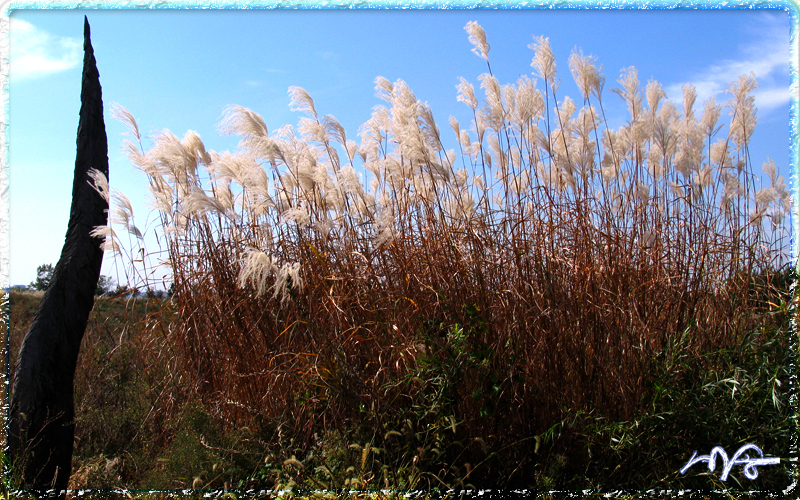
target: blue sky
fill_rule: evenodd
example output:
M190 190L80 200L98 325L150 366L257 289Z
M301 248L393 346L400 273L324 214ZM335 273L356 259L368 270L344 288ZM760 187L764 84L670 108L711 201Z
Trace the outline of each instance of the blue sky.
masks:
M108 135L111 185L131 197L139 227L147 216L145 175L134 169L120 151L125 127L110 116L111 103L119 103L133 113L144 132L168 129L180 137L189 129L198 132L209 150L235 150L237 139L220 136L215 128L225 107L234 103L261 113L270 131L286 123L296 125L300 115L289 109L288 87L301 86L310 93L320 114L335 115L352 140L380 100L375 95L374 78L404 79L419 99L428 103L445 138L454 142L447 121L452 114L466 127L471 111L455 98L460 75L479 87L477 76L487 70L484 61L473 54L464 25L475 19L485 30L491 47L489 56L494 74L503 83L514 83L520 75L531 75L532 35L549 37L562 82L559 101L565 94L581 102L566 62L574 46L597 57L606 77L605 105L613 127L621 125L627 111L620 98L611 92L622 69L635 65L643 85L651 78L660 82L670 98L682 104L681 85L691 81L698 89L698 111L708 96L726 103L725 88L741 74L754 72L760 86L755 94L759 120L751 145L752 161L758 168L769 155L792 188L790 121L790 16L786 10L739 9L681 10L193 10L85 10L23 9L11 11L10 71L8 99L10 284L26 284L34 280L37 265L57 262L67 226L78 119L81 72L83 15L88 16L103 91ZM118 279L110 258L101 272Z

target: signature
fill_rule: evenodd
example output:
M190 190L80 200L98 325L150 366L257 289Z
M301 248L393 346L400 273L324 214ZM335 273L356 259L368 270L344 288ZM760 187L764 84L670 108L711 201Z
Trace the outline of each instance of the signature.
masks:
M722 458L723 469L720 479L725 482L730 471L735 465L744 464L744 473L746 477L752 480L756 479L758 476L757 466L776 464L780 461L780 457L768 457L764 458L762 450L753 444L746 444L737 450L730 461L727 454L723 448L719 446L714 447L709 455L705 455L697 456L697 451L695 451L687 464L680 469L682 475L693 465L698 462L707 462L709 471L713 472L715 470L717 457ZM747 452L751 449L758 454L759 458L751 458ZM743 455L745 458L738 458Z

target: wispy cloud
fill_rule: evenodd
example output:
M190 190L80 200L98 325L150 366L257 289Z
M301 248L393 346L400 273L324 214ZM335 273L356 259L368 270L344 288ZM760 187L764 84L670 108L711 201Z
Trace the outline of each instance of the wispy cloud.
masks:
M10 65L9 76L14 79L35 78L70 69L80 64L82 57L82 40L72 38L55 36L27 22L12 17L10 21Z
M763 113L784 105L790 101L790 47L788 25L777 18L769 18L765 17L758 31L759 35L744 43L740 48L740 58L723 60L692 76L690 80L696 87L698 104L705 102L710 97L714 97L718 103L725 103L730 96L725 94L730 84L738 80L739 76L753 74L760 87L753 92L756 107ZM668 97L676 102L682 102L682 82L665 87Z

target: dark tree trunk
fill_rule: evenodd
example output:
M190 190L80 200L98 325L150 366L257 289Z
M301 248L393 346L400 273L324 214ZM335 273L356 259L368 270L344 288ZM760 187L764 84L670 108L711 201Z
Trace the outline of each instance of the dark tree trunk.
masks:
M85 18L84 35L84 60L76 158L69 223L64 246L50 285L46 291L20 349L13 381L11 400L8 447L12 478L19 480L21 488L40 491L52 489L66 490L71 472L74 431L73 381L80 345L94 301L94 296L103 258L100 240L89 235L93 227L107 225L108 202L94 189L88 172L94 168L108 177L107 139L104 122L101 89L90 37L89 23Z

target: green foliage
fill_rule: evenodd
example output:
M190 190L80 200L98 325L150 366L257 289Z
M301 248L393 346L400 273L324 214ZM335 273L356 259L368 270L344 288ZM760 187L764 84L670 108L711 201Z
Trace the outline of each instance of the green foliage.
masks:
M45 291L49 286L52 280L54 271L54 266L51 264L44 264L37 267L37 276L35 280L31 282L28 288L32 290L41 291ZM98 280L97 287L95 293L98 296L111 291L114 286L114 280L109 276L101 275Z
M115 285L115 281L112 277L104 275L100 275L98 279L97 287L95 293L98 296L109 293L114 289Z
M570 412L549 437L546 455L536 468L539 484L555 487L643 490L660 489L707 491L724 489L782 491L793 481L795 452L791 445L792 435L797 433L796 410L790 402L792 369L795 356L791 349L792 319L796 313L792 309L787 283L769 311L761 313L762 325L741 334L734 346L705 354L699 359L689 354L689 338L697 332L692 327L672 336L664 351L652 360L651 389L646 397L648 405L631 421L615 421L595 412ZM730 456L746 443L757 444L767 456L781 457L780 465L760 466L757 480L746 479L741 466L735 466L726 483L719 481L721 465L712 474L702 465L696 465L682 475L678 472L696 450L699 455L709 453L714 446L722 446Z
M249 429L226 430L221 427L219 422L212 417L204 406L195 400L183 409L180 423L175 435L164 449L158 450L158 458L159 468L150 472L143 482L144 486L152 488L163 487L165 478L169 478L173 484L194 489L221 489L225 487L241 487L244 483L236 483L247 476L257 458L251 458L251 454L259 457L261 453L250 451L243 441L250 437Z
M28 287L32 289L38 291L45 291L49 286L53 276L54 270L54 266L51 264L43 264L37 267L37 276L35 280Z

